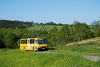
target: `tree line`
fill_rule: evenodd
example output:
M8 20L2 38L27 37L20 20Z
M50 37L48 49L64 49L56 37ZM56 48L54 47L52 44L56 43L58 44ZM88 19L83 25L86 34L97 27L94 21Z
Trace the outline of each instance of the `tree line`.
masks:
M60 23L57 24L51 21L52 22L42 23L35 23L32 21L30 22L26 21L28 22L16 20L6 20L2 19L4 20L0 20L0 28L17 28L15 27L20 28L24 28L29 27L33 25L65 25Z
M76 21L72 24L71 25L65 24L64 24L62 29L60 30L58 30L55 26L53 29L49 30L44 30L46 29L42 30L41 29L39 30L33 30L31 31L26 28L22 29L18 28L19 27L13 28L0 28L0 48L19 48L19 42L21 38L34 37L46 37L48 41L48 45L51 46L61 45L65 45L65 44L73 42L80 41L87 39L96 37L100 37L100 22L99 20L97 21L92 21L94 22L90 25L85 24L87 23L82 23L78 21Z
M0 28L14 28L18 27L19 28L24 28L32 26L33 22L28 22L27 20L27 22L15 20L0 20Z
M51 20L51 22L43 23L34 23L33 21L33 25L58 25L63 26L64 24L52 22Z

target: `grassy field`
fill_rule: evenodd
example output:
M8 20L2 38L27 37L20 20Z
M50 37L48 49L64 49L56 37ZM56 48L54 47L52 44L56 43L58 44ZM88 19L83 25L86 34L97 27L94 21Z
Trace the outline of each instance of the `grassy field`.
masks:
M26 28L29 30L41 30L39 29L43 30L46 29L44 30L49 30L55 27L59 30L62 29L63 26L55 25L34 25L31 27Z
M0 67L100 67L100 60L96 61L90 61L90 60L83 57L83 55L88 55L93 56L91 55L96 56L100 56L100 40L98 41L86 43L82 45L78 45L78 44L70 46L61 46L51 47L56 49L52 50L44 51L37 52L31 51L22 51L18 49L0 49Z
M97 62L90 61L78 55L71 55L70 53L70 55L66 53L67 54L49 53L43 53L28 51L21 51L17 49L0 49L0 67L100 67L100 61L95 61Z

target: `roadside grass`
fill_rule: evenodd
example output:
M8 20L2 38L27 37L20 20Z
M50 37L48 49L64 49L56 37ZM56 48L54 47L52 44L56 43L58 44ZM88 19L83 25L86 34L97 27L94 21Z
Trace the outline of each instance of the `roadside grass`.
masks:
M27 29L32 31L35 30L45 30L43 29L47 30L50 30L54 28L55 27L59 30L61 30L63 26L55 25L34 25L32 26L27 28Z
M86 59L78 55L73 55L63 54L47 53L49 54L45 53L42 53L30 51L21 51L18 49L0 49L0 67L100 67L100 61L93 62Z
M56 46L54 51L61 52L65 52L71 54L72 53L77 54L81 55L79 54L92 55L96 56L94 55L99 56L100 56L100 39L99 41L91 42L83 44L76 44L69 46Z

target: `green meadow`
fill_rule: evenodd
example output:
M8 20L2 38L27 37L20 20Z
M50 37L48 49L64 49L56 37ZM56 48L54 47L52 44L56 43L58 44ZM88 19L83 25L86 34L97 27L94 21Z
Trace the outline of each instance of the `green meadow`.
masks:
M0 67L100 67L100 60L96 61L90 61L90 60L83 57L82 55L93 55L100 56L100 41L95 42L87 43L83 45L76 45L78 44L71 46L55 46L50 48L54 48L54 50L50 50L50 49L47 51L41 51L37 52L33 51L22 51L18 49L0 49Z
M33 26L26 28L29 30L50 30L54 28L55 27L59 30L60 30L64 27L63 26L57 25L33 25Z

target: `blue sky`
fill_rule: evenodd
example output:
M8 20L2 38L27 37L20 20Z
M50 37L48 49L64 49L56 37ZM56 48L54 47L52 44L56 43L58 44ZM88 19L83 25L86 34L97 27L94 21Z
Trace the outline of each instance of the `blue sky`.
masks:
M56 23L71 24L75 21L77 20L81 22L84 22L88 24L92 24L90 23L95 20L99 20L100 18L100 0L0 0L0 19L14 20L27 21L31 21L41 23L41 22L44 23L52 21Z

